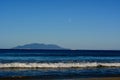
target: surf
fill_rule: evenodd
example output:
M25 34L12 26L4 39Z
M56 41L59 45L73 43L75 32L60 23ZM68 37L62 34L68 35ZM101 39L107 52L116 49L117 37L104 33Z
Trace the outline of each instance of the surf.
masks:
M16 62L18 63L0 63L0 68L11 68L9 69L14 68L20 68L20 69L24 68L28 69L35 68L35 69L40 68L86 68L90 67L93 68L91 67L95 68L98 67L96 68L101 67L120 67L120 63L104 63L92 62L78 63L60 63L62 62L56 63L22 63Z

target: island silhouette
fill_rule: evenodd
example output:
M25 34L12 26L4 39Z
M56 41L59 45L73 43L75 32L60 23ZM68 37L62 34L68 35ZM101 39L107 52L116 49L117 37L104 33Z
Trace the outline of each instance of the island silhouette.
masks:
M50 44L38 43L29 43L31 44L27 44L19 46L14 47L11 49L55 49L60 50L67 49L60 46L54 44Z

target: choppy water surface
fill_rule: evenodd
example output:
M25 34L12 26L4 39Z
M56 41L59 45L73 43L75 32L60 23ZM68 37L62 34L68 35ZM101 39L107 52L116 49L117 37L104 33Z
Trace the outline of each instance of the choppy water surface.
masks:
M35 52L27 53L19 53L21 52L15 53L0 53L0 77L20 76L35 76L43 78L49 77L54 78L72 78L89 77L96 77L111 76L109 77L116 76L120 76L120 53L118 50L117 53L113 51L109 53L105 51L103 51L100 53L96 51L95 53L94 51L92 56L92 52L88 53L88 55L85 51L85 54L82 52L76 53L75 54L73 50L72 53L51 53L40 53L42 52L34 53ZM113 54L117 54L118 55L113 55ZM98 55L93 55L96 54ZM110 55L112 54L113 56ZM105 57L104 55L105 53Z

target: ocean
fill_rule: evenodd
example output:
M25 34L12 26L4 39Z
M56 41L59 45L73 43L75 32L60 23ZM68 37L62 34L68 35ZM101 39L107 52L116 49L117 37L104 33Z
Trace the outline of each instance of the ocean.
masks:
M0 78L8 77L25 76L36 77L44 79L72 79L80 78L99 77L120 77L120 51L94 50L22 50L0 50Z

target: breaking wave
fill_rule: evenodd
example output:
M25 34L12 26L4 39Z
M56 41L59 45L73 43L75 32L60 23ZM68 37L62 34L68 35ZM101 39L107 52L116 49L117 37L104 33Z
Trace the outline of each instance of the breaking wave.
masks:
M120 67L120 63L101 63L93 62L89 63L91 62L88 62L84 63L0 63L0 68L21 68L19 69L24 68L29 68L27 69L32 68L36 68L34 69L39 68L80 68L95 67Z

